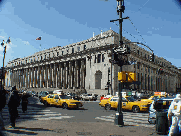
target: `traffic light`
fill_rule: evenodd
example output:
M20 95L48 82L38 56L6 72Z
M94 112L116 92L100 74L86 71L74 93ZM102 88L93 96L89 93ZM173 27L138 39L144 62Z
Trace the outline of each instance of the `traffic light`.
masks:
M118 54L116 53L114 53L114 59L117 63L119 61Z
M159 74L163 74L164 72L165 71L161 68L159 68L158 73Z
M118 81L126 81L126 73L124 72L118 72Z
M132 72L128 72L128 82L131 82L136 81L136 73Z
M150 61L153 62L154 62L154 53L150 55Z

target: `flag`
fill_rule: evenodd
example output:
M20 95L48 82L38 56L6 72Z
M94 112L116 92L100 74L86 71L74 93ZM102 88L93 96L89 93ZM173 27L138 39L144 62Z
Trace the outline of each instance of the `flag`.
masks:
M41 37L37 37L39 38L36 38L36 40L41 40Z

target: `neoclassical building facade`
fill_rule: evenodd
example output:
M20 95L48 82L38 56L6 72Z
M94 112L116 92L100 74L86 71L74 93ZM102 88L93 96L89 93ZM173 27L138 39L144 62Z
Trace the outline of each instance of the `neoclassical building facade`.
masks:
M7 63L6 70L6 78L5 76L6 87L10 87L16 85L16 87L21 89L28 88L50 89L50 88L54 89L81 90L99 90L108 93L105 91L105 87L108 81L108 68L112 69L109 78L111 81L110 93L114 95L118 90L118 76L119 68L117 64L110 63L112 56L112 48L119 44L119 34L111 30L107 30L109 31L103 32L101 30L101 34L94 36L86 40L68 45L63 47L59 46L44 50L23 58L18 58L11 61ZM168 61L161 57L155 56L155 62L151 62L149 61L151 53L143 48L123 37L123 42L127 44L131 48L131 52L128 56L128 61L134 61L135 63L131 65L123 66L122 70L135 72L136 74L137 81L141 81L139 85L129 85L130 89L136 90L153 91L160 91L175 92L177 88L180 88L181 78L181 73L178 68L174 66ZM163 69L164 73L159 76L158 72L159 67Z

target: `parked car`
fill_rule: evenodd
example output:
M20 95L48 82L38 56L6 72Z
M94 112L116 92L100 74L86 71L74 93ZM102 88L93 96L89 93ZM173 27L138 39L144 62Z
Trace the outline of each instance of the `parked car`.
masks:
M75 100L80 100L81 99L80 96L74 93L73 94L71 98Z
M90 101L94 99L93 95L91 94L83 94L82 96L81 94L81 99L85 101L87 100Z
M48 95L50 93L47 91L40 91L40 92L38 96L41 100L41 97L44 97Z
M159 103L160 105L162 102L162 105L164 101L165 104L162 106L160 106L160 110L164 110L164 111L168 112L169 107L174 98L175 97L163 97L154 101L152 101L152 103L149 109L148 123L149 122L151 124L156 124L156 111L154 107L155 102Z
M37 92L33 91L31 93L33 97L37 94L35 93Z
M93 100L96 101L98 97L98 94L93 94Z

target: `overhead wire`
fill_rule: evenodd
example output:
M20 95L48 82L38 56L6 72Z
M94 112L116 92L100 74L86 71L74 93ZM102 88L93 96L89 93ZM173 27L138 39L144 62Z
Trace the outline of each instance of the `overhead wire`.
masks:
M137 38L130 33L124 29L122 27L123 32L124 31L131 36L136 39ZM119 27L119 25L114 22L113 23ZM137 40L139 41L138 38Z

